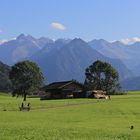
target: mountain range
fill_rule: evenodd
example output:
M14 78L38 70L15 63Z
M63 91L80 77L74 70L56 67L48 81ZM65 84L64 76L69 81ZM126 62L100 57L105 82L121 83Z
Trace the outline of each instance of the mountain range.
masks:
M15 40L11 40L0 45L0 61L10 66L14 64L19 61L26 60L30 60L36 62L40 67L45 77L45 82L61 81L75 79L83 83L85 78L84 75L85 69L95 61L98 60L106 61L112 64L118 71L120 75L120 80L125 89L128 89L129 85L129 79L137 78L140 74L139 67L140 69L140 62L137 60L140 60L139 52L140 48L140 44L139 42L129 45L124 44L118 41L112 43L102 39L97 40L93 40L89 42L87 42L79 38L71 39L63 39L53 40L48 38L42 37L38 39L31 36L32 35L28 35L20 34ZM135 86L138 87L140 86Z
M47 38L42 37L38 39L36 39L33 37L29 35L25 36L26 35L22 34L18 36L15 40L11 40L0 45L0 60L6 64L11 65L12 65L18 61L19 61L31 56L38 51L43 48L43 46L47 43L52 42L52 40Z
M90 47L89 44L82 40L77 38L75 39L74 39L69 42L59 42L59 47L57 47L57 43L55 42L52 44L48 44L41 50L37 53L28 59L37 63L41 68L45 76L50 82L55 81L66 80L75 79L79 81L83 82L85 77L84 76L85 69L95 61L97 60L101 60L106 61L110 63L118 70L120 74L122 79L127 79L125 78L131 77L131 73L122 62L118 59L111 59L107 57L104 56L95 50ZM51 50L50 48L51 45Z

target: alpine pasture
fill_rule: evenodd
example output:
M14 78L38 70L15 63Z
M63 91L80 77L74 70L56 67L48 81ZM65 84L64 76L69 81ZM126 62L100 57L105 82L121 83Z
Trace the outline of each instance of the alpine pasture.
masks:
M19 111L19 106L21 105L23 98L19 98L13 97L7 95L7 96L1 93L0 98L0 140L61 140L140 140L140 92L130 92L130 94L115 96L111 96L111 100L83 99L74 99L56 100L52 100L40 101L39 98L27 98L26 105L29 101L31 104L31 111ZM133 126L133 129L130 127Z

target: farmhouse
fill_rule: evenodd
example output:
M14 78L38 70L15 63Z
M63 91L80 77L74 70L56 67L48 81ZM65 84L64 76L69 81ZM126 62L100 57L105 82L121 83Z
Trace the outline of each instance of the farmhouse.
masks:
M55 82L43 87L42 89L46 92L46 94L42 99L46 98L47 99L57 99L72 98L77 98L84 97L84 85L81 84L73 80L71 81Z

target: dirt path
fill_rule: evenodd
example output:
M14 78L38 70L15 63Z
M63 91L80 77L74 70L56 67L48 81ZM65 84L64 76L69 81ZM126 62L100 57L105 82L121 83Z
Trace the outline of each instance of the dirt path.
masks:
M61 105L61 106L49 106L49 107L45 107L45 108L32 108L32 106L31 106L31 110L29 111L48 110L48 109L59 109L59 108L68 108L68 107L74 107L74 106L86 105L86 104L95 104L95 103L105 102L106 100L97 100L95 101L95 100L91 102L86 102L86 103L83 102L83 103L70 104L70 103L68 103L64 105ZM17 109L6 109L6 110L3 110L3 111L19 111L18 107ZM28 110L23 110L23 111L28 111ZM1 110L2 111L2 110Z
M45 110L51 109L64 108L76 106L84 105L89 104L93 104L101 102L105 102L107 100L98 100L95 102L96 101L92 102L85 103L81 103L77 104L79 103L75 104L67 104L62 106L58 106L50 107L52 106L45 108L37 108L39 109L34 108L29 111Z

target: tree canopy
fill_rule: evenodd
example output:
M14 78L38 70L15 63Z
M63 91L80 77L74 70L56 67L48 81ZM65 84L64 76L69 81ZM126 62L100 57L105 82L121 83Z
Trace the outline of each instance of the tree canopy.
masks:
M116 91L116 90L120 89L120 85L118 81L119 79L119 75L117 71L111 66L112 65L106 62L103 62L99 60L98 60L95 62L86 69L85 73L86 77L85 81L85 85L88 89L93 90L91 89L98 90L103 90L107 92L109 94L115 93Z
M14 66L13 65L9 74L9 79L10 77L13 87L13 96L17 95L21 95L24 96L24 101L26 101L26 96L30 94L36 90L42 85L43 81L43 79L44 79L41 71L40 70L40 69L36 63L28 61L17 62Z

